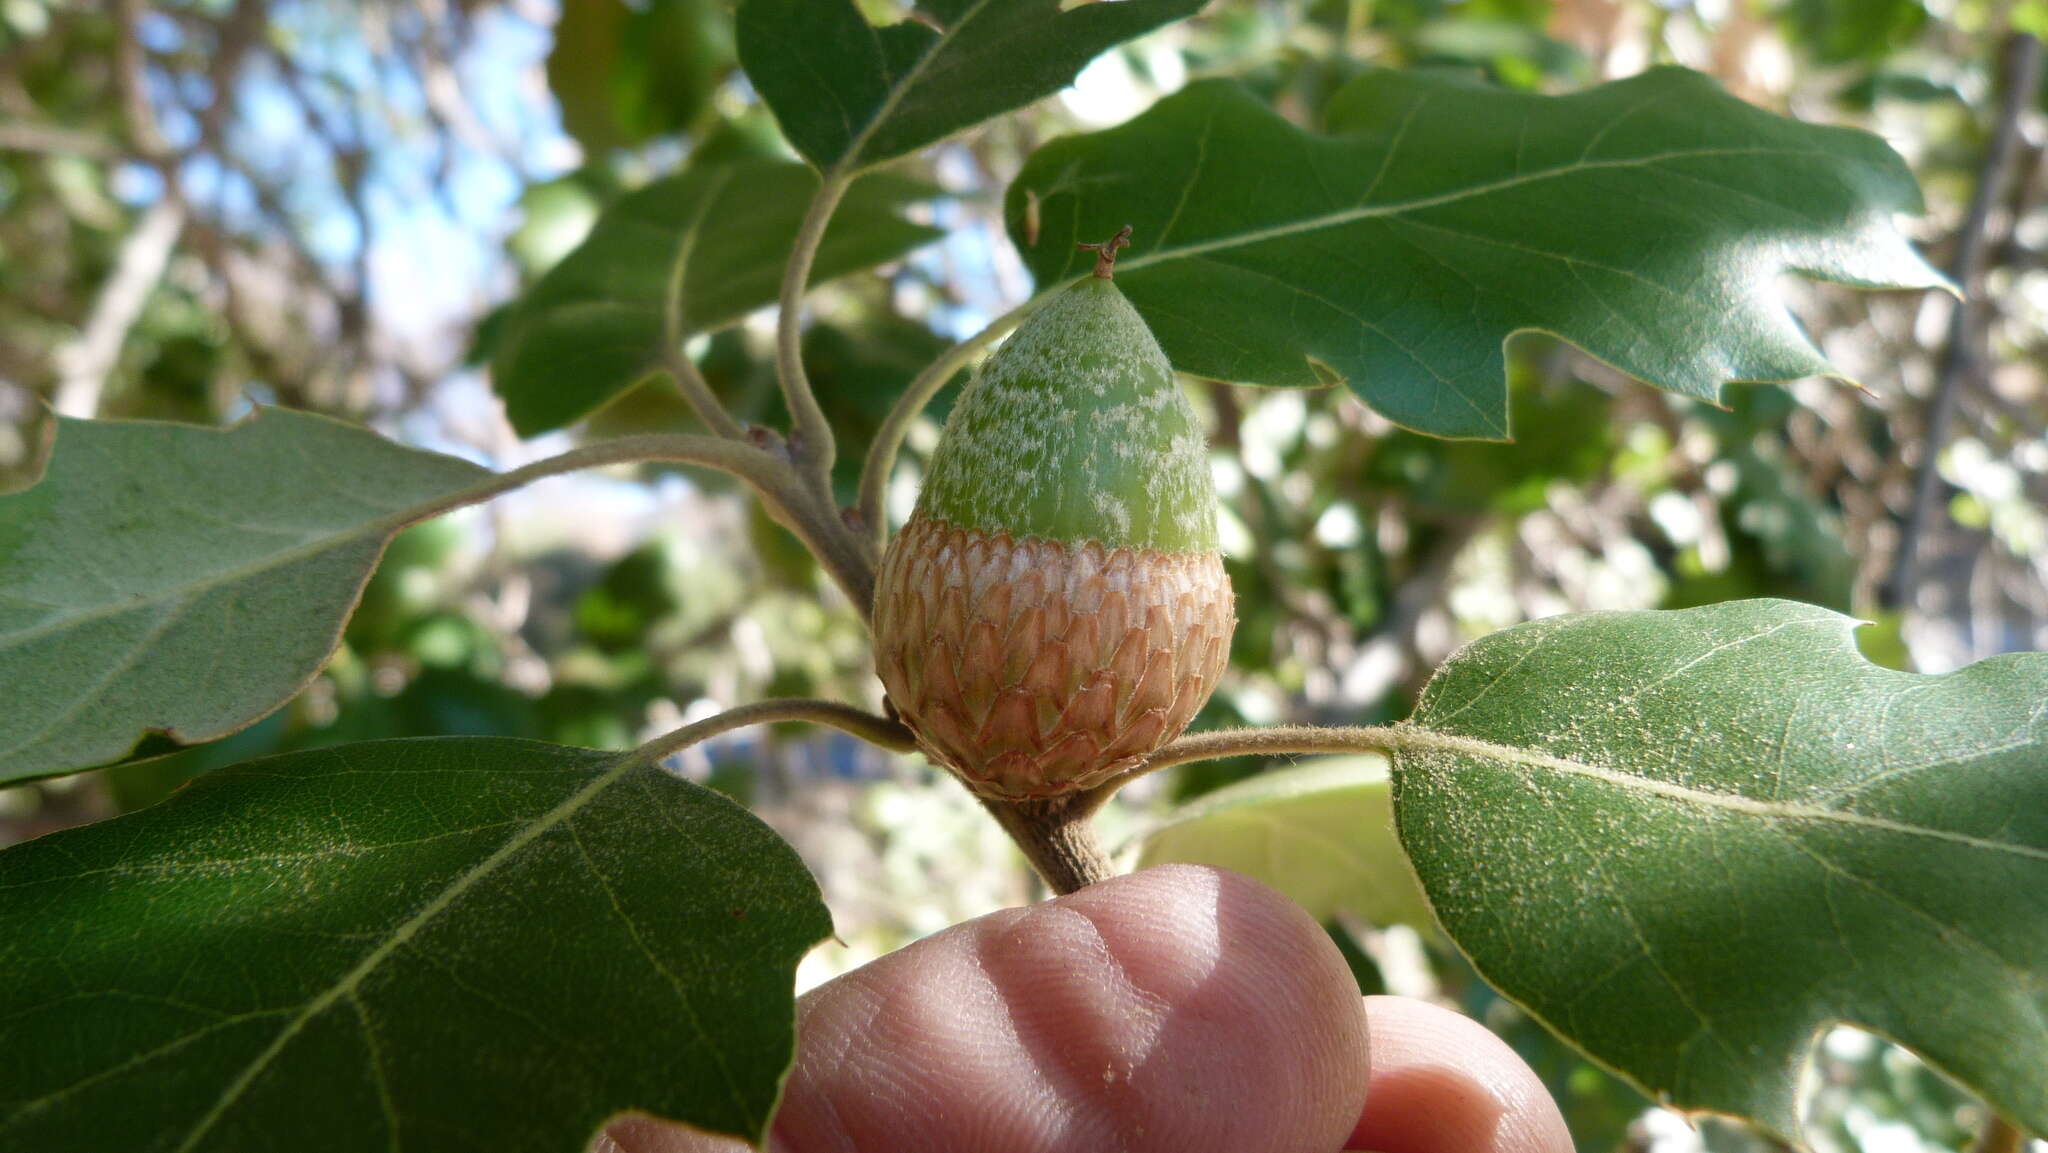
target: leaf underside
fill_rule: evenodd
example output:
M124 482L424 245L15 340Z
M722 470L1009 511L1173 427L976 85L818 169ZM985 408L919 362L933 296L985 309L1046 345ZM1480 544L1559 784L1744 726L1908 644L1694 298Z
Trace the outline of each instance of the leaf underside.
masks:
M606 1118L633 1109L756 1140L763 1132L794 1048L793 967L831 928L813 880L789 847L736 804L628 755L498 738L447 738L358 744L255 761L208 776L162 804L112 821L49 835L0 855L0 1148L14 1149L392 1151L494 1150L557 1153L585 1148Z
M1935 677L1872 666L1855 651L1851 619L1788 601L1746 601L1678 612L1587 614L1546 619L1484 638L1452 657L1427 687L1412 724L1453 741L1402 749L1395 762L1398 830L1443 926L1491 983L1604 1064L1676 1107L1741 1116L1788 1140L1799 1134L1794 1088L1816 1033L1836 1021L1861 1026L1912 1048L2025 1128L2048 1133L2048 655L2010 654Z
M1340 90L1327 111L1328 135L1302 131L1227 81L1196 82L1118 129L1057 140L1037 151L1011 186L1006 209L1012 235L1041 286L1081 275L1092 257L1074 247L1134 225L1133 245L1116 274L1179 370L1219 381L1310 388L1338 379L1397 424L1439 436L1500 439L1509 435L1503 343L1519 331L1549 331L1637 378L1711 402L1726 381L1779 381L1833 371L1783 306L1776 282L1786 271L1868 286L1930 287L1945 283L1895 229L1893 214L1919 211L1918 189L1902 161L1874 135L1797 123L1748 106L1699 73L1667 67L1564 97L1501 91L1445 77L1390 71L1367 73Z
M1007 111L1022 107L1065 87L1092 58L1119 43L1196 12L1207 0L1126 0L1082 5L1062 12L1062 0L922 0L916 18L881 27L870 26L852 0L744 0L737 13L737 40L744 69L799 152L821 169L855 171L910 152Z
M1137 864L1196 863L1232 869L1277 889L1322 922L1347 912L1379 925L1429 923L1427 910L1394 833L1387 761L1374 756L1331 759L1269 771L1198 798L1144 838Z
M147 422L62 420L46 477L27 492L0 498L0 711L0 783L87 767L120 757L148 731L196 742L226 735L271 711L300 690L332 652L349 612L390 537L429 507L492 484L492 473L468 462L399 446L361 428L289 409L267 409L228 430Z
M583 242L533 286L512 313L510 334L492 364L492 379L516 431L529 436L574 423L659 369L664 356L692 334L723 328L777 299L784 265L821 178L800 162L748 157L688 169L624 197L601 216ZM936 194L930 186L884 172L861 178L848 190L820 244L811 279L813 284L895 259L941 235L938 230L903 219L904 207Z

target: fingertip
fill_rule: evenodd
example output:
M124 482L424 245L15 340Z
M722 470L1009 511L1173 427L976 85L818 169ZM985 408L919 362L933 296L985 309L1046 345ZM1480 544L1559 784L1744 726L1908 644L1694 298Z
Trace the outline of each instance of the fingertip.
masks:
M813 991L801 1001L800 1052L775 1129L775 1149L799 1153L933 1148L956 1153L1096 1153L1105 1147L1144 1153L1216 1148L1248 1153L1334 1149L1357 1118L1358 1094L1368 1077L1366 1019L1349 967L1314 919L1283 897L1238 874L1195 866L1167 866L1120 877L1030 908L1003 911L948 929ZM733 1146L655 1122L626 1119L610 1129L620 1148L631 1153L713 1153Z
M1128 1080L1128 1096L1109 1083L1087 1096L1155 1139L1132 1147L1302 1150L1333 1147L1356 1114L1358 1087L1369 1073L1365 1027L1354 976L1324 930L1294 902L1240 874L1208 867L1175 864L1123 876L1030 911L1032 920L1084 919L1103 959L1056 979L1044 1002L1060 1046L1052 1061L1072 1064L1078 1090L1098 1062L1097 1080ZM1020 990L1031 991L1030 949L994 950L991 969L1009 973ZM1050 934L1038 945L1066 957L1086 956L1090 933L1084 930L1062 942ZM1099 998L1099 991L1116 978L1128 982L1128 998Z
M1346 1147L1389 1153L1571 1153L1574 1146L1560 1111L1537 1075L1504 1041L1468 1017L1416 999L1376 995L1365 999L1366 1021L1374 1060L1363 1111Z
M1227 1148L1247 1153L1334 1149L1352 1125L1368 1071L1363 1014L1349 969L1318 925L1288 900L1240 875L1177 865L1121 877L1028 909L1007 910L940 933L814 992L805 1002L802 1053L776 1133L791 1149L937 1148L1015 1152Z

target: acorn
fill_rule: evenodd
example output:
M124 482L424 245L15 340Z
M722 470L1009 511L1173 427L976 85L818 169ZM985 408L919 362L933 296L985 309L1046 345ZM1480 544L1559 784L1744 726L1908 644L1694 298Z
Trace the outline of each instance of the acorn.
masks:
M891 710L914 732L922 749L984 797L1011 800L1056 798L1095 786L1131 770L1184 730L1213 689L1224 668L1235 623L1234 598L1217 543L1217 509L1204 433L1157 340L1111 278L1117 249L1128 243L1128 228L1097 249L1097 269L1032 314L989 359L959 399L934 452L916 510L881 559L874 615L877 667Z

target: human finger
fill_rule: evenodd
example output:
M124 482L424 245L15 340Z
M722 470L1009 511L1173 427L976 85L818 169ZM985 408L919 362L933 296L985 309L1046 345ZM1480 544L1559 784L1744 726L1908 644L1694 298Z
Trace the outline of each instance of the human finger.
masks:
M1030 908L1007 910L953 927L821 987L802 1001L799 1058L774 1129L774 1150L796 1153L946 1150L950 1153L1075 1153L1219 1150L1247 1153L1335 1150L1358 1117L1358 1094L1369 1073L1362 1009L1353 977L1322 929L1292 902L1244 877L1214 869L1168 865L1117 878ZM700 1153L735 1148L651 1122L629 1122L611 1131L624 1153Z
M1413 998L1377 996L1364 999L1373 1064L1361 1115L1345 1148L1385 1153L1571 1153L1573 1145L1560 1111L1537 1075L1504 1041L1468 1017Z

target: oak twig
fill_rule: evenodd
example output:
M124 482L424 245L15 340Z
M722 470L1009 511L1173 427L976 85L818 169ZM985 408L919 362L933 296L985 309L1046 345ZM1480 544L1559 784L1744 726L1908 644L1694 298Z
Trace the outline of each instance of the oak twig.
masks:
M669 462L716 469L746 482L757 493L772 518L792 531L806 545L866 619L872 610L875 569L861 542L837 515L830 503L801 481L787 458L743 440L692 434L645 434L594 442L490 478L407 512L403 523L415 523L466 505L477 503L545 477L587 468L626 463Z
M664 341L660 364L691 410L705 426L721 437L738 438L744 436L744 430L736 419L719 403L699 368L682 349L679 336Z
M892 752L910 752L916 747L908 729L896 721L837 702L814 699L777 699L739 706L681 728L641 745L636 752L649 761L658 761L689 746L731 730L758 724L782 722L805 722L829 726Z
M1139 768L1112 783L1119 786L1131 778L1179 764L1247 755L1280 756L1393 751L1402 747L1433 747L1456 748L1468 743L1404 725L1374 726L1323 726L1302 725L1220 730L1185 735L1165 745Z
M984 797L980 800L1022 850L1034 868L1056 894L1069 893L1114 875L1114 866L1095 838L1091 817L1122 787L1137 776L1183 763L1244 755L1277 756L1391 751L1403 746L1434 747L1470 752L1479 743L1398 725L1366 727L1283 726L1213 731L1182 736L1163 747L1142 766L1105 784L1057 799L1012 801Z
M801 474L822 493L830 494L830 472L837 452L832 431L810 385L801 357L800 320L801 304L818 249L831 218L853 177L836 169L825 174L800 227L782 280L778 317L776 359L778 380L792 420L793 457Z
M683 233L678 252L674 256L666 289L663 311L662 365L687 404L706 427L719 436L736 439L744 436L744 430L718 400L696 365L684 351L683 279L705 218L723 190L722 182L702 198L694 218Z
M983 804L1024 853L1036 871L1056 895L1068 894L1116 875L1114 866L1096 838L1091 817L1107 795L1089 792L1055 799L1013 801L982 797Z

